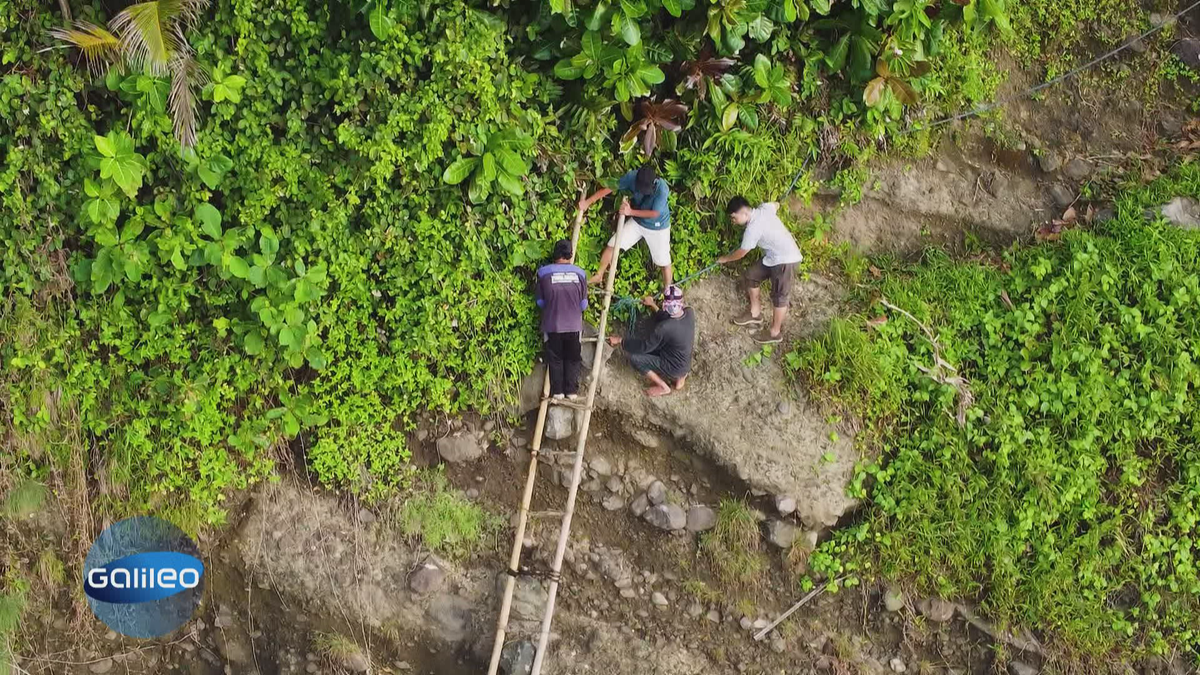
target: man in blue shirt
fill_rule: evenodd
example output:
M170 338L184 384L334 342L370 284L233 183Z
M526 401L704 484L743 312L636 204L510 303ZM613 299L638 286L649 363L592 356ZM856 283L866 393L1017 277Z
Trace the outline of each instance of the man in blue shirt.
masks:
M617 190L631 194L621 203L620 212L627 220L618 243L615 235L611 238L602 254L598 271L589 281L594 284L603 284L603 276L612 260L615 246L619 245L622 251L628 250L644 238L650 251L653 263L662 269L664 290L672 286L672 270L670 250L670 237L669 188L665 180L658 178L653 166L645 165L638 169L627 173L618 181ZM579 208L584 212L595 202L610 194L612 189L602 188L593 195L580 201Z
M582 363L580 337L583 325L583 311L588 307L586 272L571 263L572 255L571 241L563 239L555 244L551 263L538 268L535 294L537 306L542 309L541 328L545 348L544 357L548 367L552 397L576 399Z

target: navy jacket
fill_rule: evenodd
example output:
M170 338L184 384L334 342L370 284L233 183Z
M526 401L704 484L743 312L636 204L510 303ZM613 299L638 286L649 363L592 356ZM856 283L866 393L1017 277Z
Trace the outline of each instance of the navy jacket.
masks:
M585 271L573 264L548 264L537 270L536 303L542 309L541 332L548 333L581 332L583 327L583 312L587 307L587 277Z

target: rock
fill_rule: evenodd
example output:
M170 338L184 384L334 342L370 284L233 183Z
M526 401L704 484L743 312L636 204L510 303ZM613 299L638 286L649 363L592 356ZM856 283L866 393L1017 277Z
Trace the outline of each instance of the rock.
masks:
M529 621L540 621L548 598L548 593L539 580L527 577L519 578L514 587L512 606L512 616L518 620ZM504 576L502 573L498 578L498 588L502 588Z
M1103 224L1112 221L1116 216L1115 211L1110 208L1102 208L1097 213L1095 217L1095 222Z
M591 469L599 475L607 477L612 474L612 467L610 461L602 457L596 457L590 461L589 465Z
M754 621L752 625L754 629L759 630L766 628L770 623L764 618L759 618Z
M1038 675L1039 671L1037 667L1028 664L1018 660L1015 660L1008 663L1008 672L1012 675Z
M955 605L941 598L936 597L921 601L919 604L920 611L931 621L938 623L945 623L949 621L953 618L955 611Z
M511 438L511 442L514 447L519 449L523 448L527 445L528 441L524 436L519 435L515 435Z
M1176 226L1186 229L1195 229L1200 228L1200 202L1188 197L1177 197L1161 208L1160 212L1163 217Z
M651 505L660 505L666 500L667 492L665 484L662 481L656 480L647 487L646 495Z
M621 590L619 594L622 598L629 599L636 597L637 593L631 588L626 588Z
M1196 69L1200 68L1200 38L1185 38L1180 40L1171 48L1171 52L1182 62L1191 69Z
M889 666L893 672L900 673L904 673L907 669L905 664L901 658L897 657L893 657L889 662Z
M767 524L767 539L771 544L780 548L787 549L791 547L799 535L800 532L798 528L786 522L778 520L770 520Z
M615 493L620 493L623 489L623 483L619 476L613 476L610 477L605 486L608 491Z
M479 498L480 494L479 490L475 488L470 488L466 491L465 495L468 500L475 500Z
M1061 209L1065 209L1071 206L1074 202L1076 197L1076 193L1063 185L1055 184L1050 187L1050 195L1055 205Z
M618 494L611 494L604 499L602 503L604 509L608 511L616 511L625 507L625 500Z
M643 518L652 525L661 529L671 531L683 529L687 523L687 516L681 507L674 504L659 504L650 508L644 513Z
M355 645L351 649L348 644L345 650L340 650L336 657L337 664L346 670L353 672L367 672L371 666L370 660L367 654Z
M430 620L429 627L436 637L448 642L459 642L468 637L471 618L477 610L472 603L462 597L446 594L442 594L435 597L426 611L427 616Z
M780 637L775 637L771 642L771 649L776 653L782 654L786 649L786 642Z
M695 505L688 510L686 524L687 530L691 532L699 532L706 531L715 527L717 519L716 511L709 506Z
M376 522L376 516L369 510L365 508L360 508L357 515L359 521L364 524L368 524Z
M92 673L99 675L110 672L114 665L113 658L105 658L92 663L88 666L88 670Z
M1162 25L1166 22L1166 17L1162 14L1158 12L1151 12L1148 17L1152 27L1156 27Z
M1038 160L1041 170L1046 173L1052 173L1058 170L1062 165L1062 161L1058 154L1051 150L1047 150L1042 153Z
M781 400L777 405L777 414L787 416L791 411L791 405L790 401L786 400Z
M704 614L704 610L702 605L698 602L693 602L688 606L687 611L688 615L693 618L697 618Z
M227 662L238 664L247 663L252 660L253 654L248 642L242 632L234 627L214 633L214 637L218 650Z
M796 508L796 501L794 498L784 495L779 495L775 497L775 505L778 512L781 516L787 516L794 512Z
M500 671L506 675L527 675L531 672L536 650L534 644L526 640L510 643L503 648L499 665Z
M905 601L903 593L894 587L888 587L883 596L883 602L885 607L888 612L898 612L905 607Z
M1083 181L1091 174L1094 168L1090 162L1080 158L1076 158L1068 162L1064 170L1065 175L1069 178L1076 181Z
M472 461L482 456L485 446L481 444L474 434L464 431L459 431L452 435L437 439L437 450L442 459L449 463L458 463Z
M445 572L434 564L427 562L411 574L408 582L411 590L419 595L426 595L440 591L445 581Z
M666 607L669 603L666 597L660 592L655 591L652 595L651 600L654 605L661 607Z
M1159 121L1159 130L1162 136L1172 139L1182 136L1185 120L1179 116L1171 113L1164 113Z
M655 449L659 447L661 442L658 436L652 432L639 428L629 432L632 439L646 449Z
M546 373L546 368L545 364L540 363L535 365L533 372L522 379L519 394L520 411L522 415L536 409L540 406Z
M747 616L743 616L740 621L739 624L742 629L748 631L753 628L753 621Z
M650 505L646 493L641 493L633 499L630 505L630 509L635 517L641 517L648 509Z
M720 612L715 609L711 609L706 615L707 620L713 623L719 623L721 619Z
M993 197L998 198L1005 196L1007 194L1009 186L1009 178L1004 174L1000 172L995 172L988 183L986 189Z
M1129 45L1130 50L1136 53L1142 54L1148 51L1149 47L1143 39L1139 38L1132 41Z
M496 427L496 423L493 419L489 419L484 422L483 427L482 426L484 432L489 433L493 431Z
M552 440L562 440L570 437L575 432L574 418L574 409L562 406L551 406L548 411L544 431L545 437Z
M818 545L820 533L815 530L806 530L802 532L798 542L804 551L809 553L814 552Z

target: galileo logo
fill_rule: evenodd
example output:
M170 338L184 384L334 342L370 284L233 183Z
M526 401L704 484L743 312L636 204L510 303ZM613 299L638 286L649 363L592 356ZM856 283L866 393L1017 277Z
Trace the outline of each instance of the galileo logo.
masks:
M142 638L158 637L174 631L190 619L202 595L204 566L195 543L174 525L154 517L140 516L117 522L101 533L90 550L84 565L84 590L94 614L113 630L131 637Z

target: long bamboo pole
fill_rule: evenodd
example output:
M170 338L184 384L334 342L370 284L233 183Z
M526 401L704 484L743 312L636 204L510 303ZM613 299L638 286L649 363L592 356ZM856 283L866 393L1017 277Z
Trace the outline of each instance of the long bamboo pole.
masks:
M539 452L542 444L544 427L550 398L549 369L543 383L541 402L533 437L531 456L522 500L518 514L518 521L509 563L509 570L518 570L523 546L524 536L528 521L532 495L535 483ZM511 574L506 574L502 601L488 674L497 675L506 635L515 585L515 577ZM581 208L577 213L572 232L572 263L575 258L584 213Z
M604 302L598 326L598 336L582 424L577 431L577 443L571 483L554 558L551 567L551 577L547 601L542 622L537 650L530 675L540 675L548 644L551 624L554 612L560 577L581 477L585 450L595 398L603 365L607 319L619 260L621 235L626 221L625 215L620 215L618 223L613 257L606 281Z

